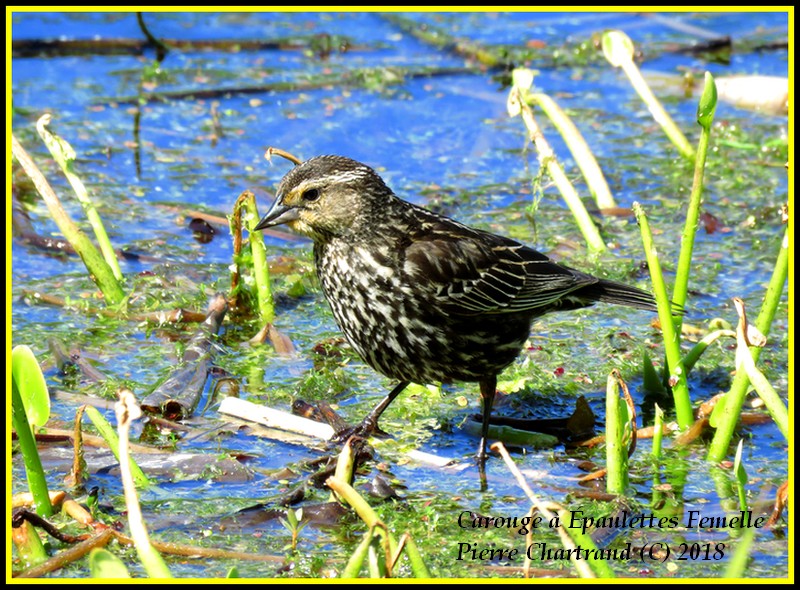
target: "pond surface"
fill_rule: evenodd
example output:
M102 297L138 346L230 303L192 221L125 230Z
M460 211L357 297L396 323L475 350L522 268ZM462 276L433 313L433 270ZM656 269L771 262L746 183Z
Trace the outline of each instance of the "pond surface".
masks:
M114 245L142 256L121 261L131 305L204 311L210 294L229 290L233 247L227 228L215 224L213 240L199 242L189 224L197 211L227 216L241 191L254 189L263 214L290 163L262 156L273 145L305 159L321 154L342 154L373 166L398 195L467 223L521 240L576 268L649 288L639 230L632 214L595 216L610 249L592 257L558 192L540 168L520 119L507 116L507 71L484 67L454 50L455 42L437 48L405 30L393 15L475 44L502 45L524 65L537 69L534 88L555 98L579 127L606 176L619 208L641 202L648 214L669 282L675 268L692 174L619 70L612 69L594 47L593 37L608 29L622 29L635 41L645 76L662 81L655 91L693 145L699 136L696 96L685 96L679 78L692 74L788 76L788 51L774 40L788 36L787 14L775 12L652 15L605 13L145 13L150 32L164 40L281 40L277 48L222 47L172 51L157 65L152 47L139 54L16 55L12 61L13 131L51 181L75 220L83 219L80 206L35 132L35 122L44 112L53 114L52 129L71 143L79 156L75 167L93 197ZM292 535L267 511L310 475L301 462L320 456L320 450L263 437L218 413L219 399L226 393L289 412L293 400L327 401L354 424L393 386L339 343L330 358L319 354L319 345L341 336L313 274L310 241L266 236L277 303L276 327L293 341L298 354L288 358L247 342L260 328L253 319L226 319L220 333L204 399L218 386L223 391L188 421L189 433L157 434L155 442L202 458L179 469L146 463L158 486L141 494L145 518L155 539L289 557L267 565L235 560L168 560L176 577L222 577L235 564L241 577L321 577L339 572L366 530L356 518L334 526L313 524L300 531L297 553L286 552ZM387 411L380 424L393 438L375 442L375 457L355 477L357 490L381 474L403 500L369 500L395 534L410 530L434 577L521 577L521 562L483 560L462 552L464 545L525 548L524 537L511 530L462 528L458 515L524 516L531 505L499 457L487 464L488 491L481 491L473 455L478 441L459 427L479 407L474 383L404 393ZM71 429L79 393L112 400L123 383L142 399L173 370L193 328L120 321L70 307L43 305L29 294L34 291L102 306L79 258L49 253L16 238L12 246L12 343L30 345L43 367L53 398L52 425ZM784 233L778 209L787 201L787 117L719 102L707 166L703 212L718 223L715 231L697 233L687 324L706 330L711 319L737 320L730 298L741 297L755 317ZM605 378L618 367L641 407L641 357L645 348L656 361L664 354L650 313L607 306L537 319L527 349L500 380L521 386L495 406L497 415L533 418L568 417L581 394L603 427ZM684 448L668 450L661 469L653 468L644 439L632 459L629 512L679 517L681 527L628 529L602 541L610 547L651 543L722 543L727 548L719 560L613 561L618 577L722 577L740 534L731 528L684 526L693 510L710 517L737 513L732 466L706 463L708 436ZM620 506L583 498L583 462L605 463L604 450L559 447L517 449L512 456L538 496L591 515L609 515ZM135 13L16 12L12 17L12 40L143 39ZM749 508L768 515L778 486L787 479L787 443L772 422L742 428ZM750 551L749 577L788 576L787 514L776 527L759 529ZM729 388L735 353L726 343L708 351L689 379L695 404ZM788 389L788 299L785 295L758 365L785 400ZM86 458L107 519L124 521L121 488L113 458L94 451ZM102 385L59 373L47 340L53 338L77 349L108 377ZM15 166L14 190L39 235L60 237L47 209ZM589 195L577 167L555 128L539 113L540 126L581 195ZM71 460L68 441L43 449L51 488L61 488ZM685 52L675 50L705 40L708 32L734 40L731 52ZM414 449L458 460L460 467L433 467L405 458ZM309 488L301 507L327 502L329 490ZM574 576L568 562L551 559L533 565ZM26 488L22 462L14 455L13 492ZM89 576L85 560L52 575ZM240 468L223 477L216 462L233 456ZM122 553L135 576L144 575L132 551ZM560 546L554 530L541 532L547 543Z

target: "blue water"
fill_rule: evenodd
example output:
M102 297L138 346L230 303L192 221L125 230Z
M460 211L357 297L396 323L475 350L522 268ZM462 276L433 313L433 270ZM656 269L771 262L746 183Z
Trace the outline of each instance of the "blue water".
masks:
M236 196L248 187L260 190L262 211L289 164L276 158L271 165L262 158L267 146L277 146L304 158L327 153L344 154L374 166L399 195L425 205L439 193L453 198L444 204L449 215L500 232L522 232L527 242L546 251L563 241L582 241L555 189L546 183L535 235L522 217L538 167L534 151L523 152L526 142L521 122L506 115L506 90L488 73L416 78L378 90L333 86L321 89L217 97L223 136L211 145L211 100L154 101L140 106L139 154L133 144L136 106L117 101L137 94L143 70L155 57L150 50L143 56L94 56L12 59L13 131L38 161L76 219L81 208L68 198L69 187L49 160L35 133L34 122L45 111L54 114L53 129L69 140L80 156L75 167L95 197L113 243L161 258L175 284L225 283L233 249L224 228L210 244L197 244L186 221L158 204L175 204L229 214ZM297 50L171 52L161 66L157 85L146 85L148 91L236 87L283 81L301 81L321 72L345 75L358 67L463 67L463 58L420 42L374 13L158 13L144 14L151 32L166 39L255 39L322 34L347 36L357 48L321 59ZM537 63L536 89L554 97L571 116L594 151L621 208L640 200L647 208L665 261L677 258L683 208L673 204L688 194L692 169L680 161L622 74L596 59L586 66L553 68ZM705 200L731 231L697 235L698 282L687 319L699 324L718 316L733 321L730 296L743 296L756 314L783 230L773 211L788 198L784 168L764 168L755 155L739 169L742 189L731 194L720 181L726 170L709 169ZM643 69L672 75L709 70L716 76L748 74L788 76L788 51L734 52L728 64L709 62L702 56L659 51L663 43L688 43L692 37L636 13L430 13L405 15L482 44L534 44L550 49L584 41L604 29L624 29L644 53ZM45 364L50 387L62 387L41 335L54 335L86 347L104 326L85 314L20 302L20 290L66 284L76 295L93 291L77 258L53 259L14 240L11 246L14 303L11 318L13 344L29 344ZM299 359L287 363L265 351L250 352L240 341L224 340L217 362L229 371L243 355L256 355L267 387L280 387L282 404L296 381L313 369L309 351L320 338L339 334L318 291L276 321L298 343ZM109 375L135 383L139 395L173 368L176 333L151 331L131 323L126 331L108 335L108 346L88 351ZM76 13L16 12L12 18L12 39L142 38L134 13ZM604 413L601 392L610 362L593 356L592 343L623 330L638 342L659 339L648 330L649 314L634 312L621 317L614 309L576 316L573 327L582 337L576 348L589 357L567 366L568 378L588 374L594 384L581 386L598 414ZM464 496L465 505L477 510L486 498L476 491L475 469L454 473L412 466L393 468L411 494L429 492ZM306 457L305 449L240 435L188 445L183 450L212 454L237 451L254 453L250 467L274 469ZM788 30L786 13L668 14L676 20L739 39L758 30ZM213 482L163 482L160 494L187 501L195 497L253 499L277 493L273 481L258 472L253 481L220 485ZM769 425L752 429L748 472L767 471L769 484L786 479L785 448L779 431ZM535 470L548 495L560 500L578 473L571 460L547 461L552 454L565 459L564 449L525 454L520 468ZM787 117L755 113L721 102L716 113L717 124L760 129L759 138L787 137ZM422 427L422 449L464 459L473 452L477 441L460 433L439 433L435 402ZM624 218L602 220L616 248L603 260L626 265L643 258L635 221ZM356 361L345 368L356 379L355 388L336 400L347 410L355 398L366 409L391 385ZM785 305L773 329L777 339L767 352L770 376L784 396L788 390ZM494 510L525 511L512 480L499 460L490 463ZM719 503L699 448L693 455L684 498ZM697 140L696 98L665 97L666 108L694 144ZM447 419L459 420L468 412L455 406L456 396L465 395L475 411L475 387L457 386L438 404ZM580 178L573 161L553 127L542 121L544 131L571 178ZM29 204L33 224L41 234L58 234L42 202ZM309 243L268 239L271 252L285 251L308 259ZM244 395L266 395L250 374L235 374ZM774 576L786 571L785 555L758 557ZM536 329L552 344L564 334L565 320L551 329L546 321ZM387 428L414 410L414 402L400 400L400 412L387 414ZM123 272L129 277L152 269L152 263L123 261ZM111 495L118 490L116 476L93 476ZM75 406L56 401L53 412L69 422ZM718 392L697 383L696 400ZM766 493L754 482L749 489L753 496ZM641 484L636 493L646 497L649 485ZM544 395L557 396L558 382ZM552 415L570 411L567 402Z

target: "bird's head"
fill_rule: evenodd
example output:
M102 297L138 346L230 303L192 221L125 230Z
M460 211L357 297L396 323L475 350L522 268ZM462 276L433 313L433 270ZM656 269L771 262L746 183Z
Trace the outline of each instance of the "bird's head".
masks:
M319 156L306 161L292 169L280 182L274 203L254 229L258 230L285 223L294 230L311 238L317 243L333 238L357 233L374 220L374 215L385 209L394 196L377 173L369 167L349 158L338 156Z

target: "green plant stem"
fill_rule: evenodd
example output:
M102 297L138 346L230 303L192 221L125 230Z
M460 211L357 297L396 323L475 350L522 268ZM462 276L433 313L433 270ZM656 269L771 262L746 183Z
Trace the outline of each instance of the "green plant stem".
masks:
M746 530L739 539L735 549L725 570L724 577L728 579L746 578L748 574L748 566L752 544L756 536L757 529L754 527Z
M154 548L150 542L141 510L131 468L132 462L129 453L129 431L131 422L141 416L141 410L137 404L133 393L126 389L122 389L119 393L120 399L115 405L119 434L119 449L121 480L123 485L128 519L128 523L138 556L148 575L152 578L172 578L171 573L159 552Z
M695 166L693 185L686 215L686 220L681 240L681 245L674 286L672 300L675 305L684 308L686 303L694 242L699 223L700 206L702 201L704 169L710 133L707 129L701 127L701 134L699 142ZM678 331L682 323L682 315L677 315L675 321Z
M746 333L750 330L747 324L743 300L734 297L734 303L740 316L740 320L737 329L737 342L736 365L737 372L744 371L757 393L764 403L771 416L788 442L789 436L788 409L770 383L757 367L748 344Z
M736 335L734 331L725 329L721 329L710 333L705 336L693 346L691 350L683 358L684 367L687 373L691 371L699 358L712 343L723 336L736 338Z
M52 188L31 158L12 133L12 153L31 179L45 202L51 215L62 233L80 256L91 276L102 292L109 305L116 305L124 299L124 293L113 272L89 239L70 219Z
M735 456L733 470L736 480L736 486L739 503L739 510L743 511L747 510L746 491L746 484L748 480L748 477L744 468L742 457L744 439L740 439L737 448Z
M27 418L20 393L15 382L12 379L12 419L13 427L17 435L24 462L28 486L33 496L36 513L43 517L50 517L53 513L53 508L50 499L46 480L33 433Z
M244 217L249 234L253 265L253 273L256 284L256 293L260 320L264 325L273 323L275 315L274 304L271 286L269 270L262 233L253 230L260 220L254 194L249 191L244 191L237 200L234 206L233 216L240 216L243 208L245 213Z
M773 419L788 442L789 440L789 426L788 409L778 394L763 374L756 366L751 357L744 367L740 367L738 370L744 369L745 373Z
M606 250L606 246L597 228L586 209L578 194L561 167L548 143L542 134L530 108L521 98L521 90L516 86L511 89L509 100L509 112L520 112L530 140L536 147L540 166L545 167L550 175L573 215L590 249L598 252Z
M613 494L624 494L628 486L628 459L627 448L624 442L625 428L627 421L627 407L621 399L619 393L619 383L616 375L612 373L607 379L606 404L606 467L607 471L606 480L607 492Z
M650 89L637 66L631 61L623 63L622 68L636 91L645 103L654 119L662 128L670 140L684 158L692 161L695 157L695 152L688 140L674 121L666 111Z
M704 172L714 112L716 104L716 92L713 79L710 74L706 73L706 88L698 110L698 122L701 127L701 133L696 154L692 189L684 229L681 240L681 246L672 298L673 303L681 308L685 307L687 296L694 242L699 224L699 219L704 183ZM679 332L682 324L683 316L679 315L674 319Z
M100 578L119 579L131 577L127 567L121 559L111 552L103 548L93 548L89 554L90 574L92 578Z
M389 577L389 571L387 567L386 560L378 551L378 547L374 544L370 544L367 548L368 565L369 577L375 579L381 579Z
M93 548L105 546L109 541L115 537L115 532L110 526L93 535L87 539L62 550L56 555L44 562L20 573L17 577L22 578L29 578L42 579L48 574L53 572L61 568L66 564L71 564L76 562L88 554Z
M564 531L574 543L578 547L582 549L597 552L598 550L596 545L589 534L585 534L579 527L574 527L570 528L565 526ZM608 564L607 560L598 559L596 560L587 560L587 562L596 576L603 578L615 578L614 572ZM570 522L573 513L565 509L563 509L558 512L562 523Z
M370 528L364 536L358 546L349 559L345 567L342 571L340 577L343 579L348 579L357 578L374 537L374 529Z
M429 571L426 566L418 547L414 541L410 534L406 533L405 550L409 560L412 571L415 577L419 579L427 579L431 578Z
M86 407L85 413L90 419L99 433L106 442L117 460L121 462L119 446L120 446L120 441L113 427L96 408L90 407ZM150 487L152 484L144 473L135 461L133 457L129 455L130 468L137 486L144 488Z
M651 454L653 458L657 460L660 459L662 452L663 430L664 421L663 420L664 412L656 403L655 406L654 433L653 435Z
M604 33L602 38L603 52L607 60L615 67L621 67L629 79L636 92L645 103L654 119L662 128L670 140L676 147L683 157L689 160L695 160L694 150L688 140L675 123L652 92L633 59L634 49L633 43L625 33L616 30Z
M338 479L350 483L354 480L355 455L352 446L354 440L351 436L344 444L338 457L334 475ZM332 490L330 501L333 502L338 500L336 493Z
M688 428L694 420L686 375L680 351L679 333L675 328L672 317L672 307L667 291L660 265L658 254L653 241L652 234L643 209L639 203L635 201L633 208L637 221L640 226L644 247L658 309L658 313L662 331L668 368L669 382L675 404L678 425L682 429Z
M607 182L591 150L580 132L573 122L554 100L545 94L537 93L527 96L525 100L539 105L561 134L581 171L587 183L588 188L600 209L616 208L616 204Z
M668 393L661 376L655 368L651 359L646 349L643 350L643 385L644 391L661 396L666 396Z
M351 506L366 525L371 528L376 528L378 536L388 536L388 542L391 554L395 554L397 550L397 543L393 536L385 531L385 526L374 511L359 493L346 482L333 476L326 479L326 485L330 488L342 499Z
M124 278L113 247L108 236L101 218L93 204L83 183L74 170L75 152L68 142L49 131L46 127L51 122L51 115L47 114L40 118L37 124L37 131L53 157L67 178L84 210L88 220L94 231L96 239L104 259L111 269L115 277L119 282Z
M709 449L707 460L716 463L723 460L727 454L750 381L745 371L738 371L729 391L723 400L724 406L720 411L717 422L717 428ZM788 275L788 228L783 237L781 248L761 309L756 321L756 326L763 335L768 335L778 307ZM761 349L754 346L751 350L753 362L757 362Z
M270 281L269 268L262 234L253 230L260 220L258 213L254 196L246 200L247 221L253 260L254 272L257 288L257 295L261 320L265 324L272 323L275 317L274 304Z
M19 563L24 565L28 569L39 567L48 561L48 555L40 536L33 524L26 519L19 528L15 528L11 531L10 536L17 551Z

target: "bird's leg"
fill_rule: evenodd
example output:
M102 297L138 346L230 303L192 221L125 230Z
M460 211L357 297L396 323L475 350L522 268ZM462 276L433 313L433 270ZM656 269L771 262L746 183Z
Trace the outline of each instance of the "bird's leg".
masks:
M367 416L361 423L353 427L343 429L336 433L335 438L337 441L345 440L354 434L365 438L379 430L378 427L378 420L382 414L395 398L408 386L410 382L405 381L399 383Z
M482 425L480 445L476 456L480 465L483 466L487 457L486 446L488 436L489 422L496 391L497 379L495 375L480 381L480 391L482 402Z

